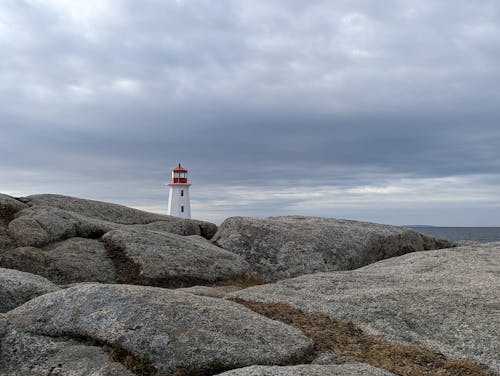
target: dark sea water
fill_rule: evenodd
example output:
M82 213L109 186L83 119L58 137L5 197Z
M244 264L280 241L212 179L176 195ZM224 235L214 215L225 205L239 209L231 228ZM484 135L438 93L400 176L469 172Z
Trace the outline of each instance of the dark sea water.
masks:
M465 240L469 240L483 242L489 242L500 241L500 227L437 227L415 226L407 226L413 229L424 234L446 239L453 241Z

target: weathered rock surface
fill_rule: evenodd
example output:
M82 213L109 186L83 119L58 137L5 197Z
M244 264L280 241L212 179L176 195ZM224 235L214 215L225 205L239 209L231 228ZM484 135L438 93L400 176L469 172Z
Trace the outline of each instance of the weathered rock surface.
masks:
M21 210L27 207L27 205L18 200L13 197L4 194L0 194L0 226L8 224L13 218L16 213Z
M0 252L13 246L13 240L7 231L7 227L9 223L14 217L17 212L22 210L28 207L27 205L12 197L4 194L0 194Z
M114 263L105 248L103 243L97 240L91 239L79 238L75 237L61 242L57 242L46 246L42 249L34 247L20 247L3 252L0 256L0 262L3 266L11 268L41 275L58 284L67 284L81 282L95 282L112 283L117 281L116 276Z
M42 246L51 242L77 236L95 238L110 230L130 226L137 228L146 228L158 231L170 232L182 235L201 235L209 240L215 233L218 227L211 223L145 212L115 204L58 195L40 195L30 196L18 199L5 195L0 195L0 227L9 227L9 233L16 241L18 246ZM5 232L0 232L0 246L3 239Z
M332 365L314 365L280 366L251 366L239 369L229 371L219 374L221 376L392 376L395 374L365 364L357 363L352 364Z
M40 295L59 290L57 286L43 277L15 270L0 268L0 312L6 312L14 308L23 304L27 301Z
M144 230L128 230L113 230L103 236L103 240L109 250L114 256L121 282L160 286L177 287L204 282L213 282L238 278L248 271L248 266L241 256L234 254L212 244L201 236L181 236L173 234Z
M202 221L185 219L164 215L146 212L116 204L67 196L48 194L42 194L25 197L20 199L32 206L48 206L79 214L85 217L123 225L147 225L156 222L164 222L159 225L164 226L164 230L182 235L201 235L209 240L217 230L217 226L211 223ZM170 222L170 226L166 224Z
M149 363L161 372L172 372L178 369L189 372L214 372L243 367L254 364L281 364L291 359L299 359L311 350L313 343L298 330L276 321L265 318L233 302L198 296L173 290L142 286L120 285L80 284L70 288L38 297L3 315L15 331L39 336L85 338L123 350L144 361Z
M33 206L17 213L15 219L10 222L8 227L10 235L16 240L16 243L22 246L42 246L57 241L67 239L73 237L97 238L118 226L110 222L84 216L80 214L49 206Z
M229 294L229 297L258 302L286 302L306 312L321 312L336 320L354 321L371 331L393 340L425 345L452 357L465 357L487 365L496 372L500 372L500 243L486 243L479 245L444 250L413 253L379 262L356 270L313 274L271 284L253 287Z
M19 198L31 206L47 206L57 208L79 214L88 217L103 220L103 221L129 225L134 224L146 224L158 221L170 221L176 218L168 216L146 212L139 210L116 204L67 196L51 194L40 194Z
M211 239L217 229L216 225L206 222L150 213L114 204L59 195L35 195L17 199L4 195L0 195L0 266L17 269L42 275L57 283L63 284L88 281L101 282L133 282L149 284L157 284L154 279L186 278L180 285L191 279L190 285L196 282L215 281L232 277L245 271L247 267L240 257L212 245L204 239ZM98 240L105 234L117 230L144 235L135 244L142 243L145 234L165 234L166 244L150 244L147 255L139 255L140 247L130 247L126 251L132 255L124 269L123 258L115 259L116 253L108 252ZM174 242L168 235L172 233L184 236L197 235L205 238ZM185 251L185 255L173 257L175 249L180 243L185 244L178 249ZM200 258L194 255L198 251L202 252ZM161 241L161 236L155 236L156 241ZM143 281L136 279L138 272ZM200 276L203 267L207 272ZM127 278L123 278L123 274L131 274ZM181 265L184 260L190 264ZM117 263L119 267L118 274L116 268Z
M241 290L241 287L231 286L219 286L215 287L205 286L191 286L193 287L180 288L176 290L200 296L204 296L216 298L223 298L229 294L229 293Z
M272 217L264 219L241 217L232 217L223 222L213 239L221 247L244 257L256 275L268 282L321 271L350 270L387 258L411 252L436 248L452 247L450 242L429 237L401 227L362 222L312 217L291 216L287 217Z
M61 340L19 332L11 328L5 320L0 319L0 375L5 376L45 376L49 375L72 376L134 376L123 365L110 361L108 357L100 347L83 345L71 340Z
M7 229L4 226L0 225L0 254L3 250L10 249L13 245L13 240L8 233Z

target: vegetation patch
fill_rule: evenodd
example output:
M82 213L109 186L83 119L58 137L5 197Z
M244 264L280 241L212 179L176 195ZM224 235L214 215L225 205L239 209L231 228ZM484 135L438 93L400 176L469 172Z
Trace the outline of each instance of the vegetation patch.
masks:
M133 373L139 376L150 376L161 375L150 363L136 357L132 354L125 350L118 348L107 346L102 347L107 353L111 361L120 363Z
M370 335L353 323L333 320L323 313L306 313L286 303L271 303L249 302L239 299L231 299L250 309L271 319L277 320L300 329L313 340L317 351L329 350L340 356L381 368L402 376L420 376L424 375L441 376L493 376L497 375L484 366L468 359L447 359L444 355L421 346L391 342L379 336Z

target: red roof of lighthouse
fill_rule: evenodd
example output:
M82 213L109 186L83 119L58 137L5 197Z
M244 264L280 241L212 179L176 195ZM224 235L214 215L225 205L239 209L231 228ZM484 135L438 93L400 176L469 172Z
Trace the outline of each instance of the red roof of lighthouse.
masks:
M178 172L188 172L184 167L183 168L179 162L178 166L177 166L171 171Z

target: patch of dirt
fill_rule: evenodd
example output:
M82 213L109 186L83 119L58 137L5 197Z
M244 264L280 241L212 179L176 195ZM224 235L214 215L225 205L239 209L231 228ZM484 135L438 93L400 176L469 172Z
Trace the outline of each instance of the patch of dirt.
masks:
M497 376L485 366L468 359L447 359L444 355L421 346L391 342L381 337L368 334L353 323L333 320L323 313L306 313L285 303L267 303L249 302L238 299L231 299L250 309L269 318L277 320L300 329L315 342L316 351L329 350L342 357L370 364L375 367L381 368L402 376Z

